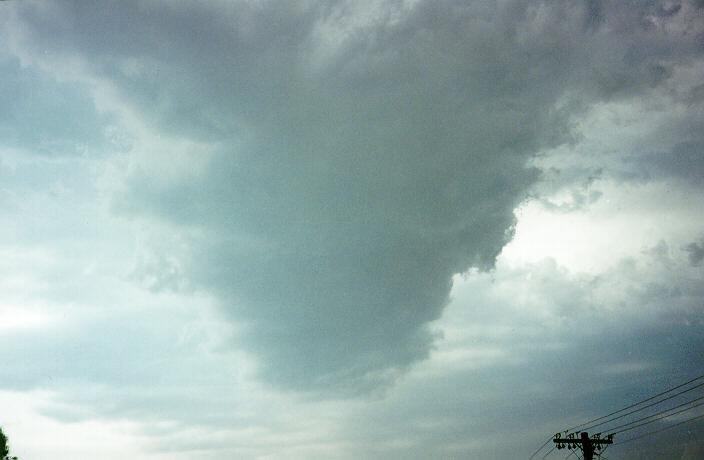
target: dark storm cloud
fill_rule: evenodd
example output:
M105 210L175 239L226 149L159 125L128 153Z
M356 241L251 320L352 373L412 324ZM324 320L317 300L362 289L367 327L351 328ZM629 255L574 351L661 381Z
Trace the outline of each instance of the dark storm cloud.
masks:
M677 144L670 152L659 155L654 155L647 159L645 163L646 167L653 175L666 177L683 179L695 185L701 186L704 185L704 135L701 138L694 140ZM704 129L704 122L702 126Z
M700 265L701 261L704 260L704 246L696 242L692 242L683 249L688 253L688 260L692 266L696 266Z
M428 362L420 364L394 389L394 394L376 408L351 415L346 432L357 432L365 441L364 458L399 456L405 458L455 457L509 459L520 453L526 458L554 433L634 403L699 375L702 364L701 278L680 253L666 256L662 254L663 242L637 261L627 260L596 276L572 273L549 260L512 269L499 265L492 273L471 273L453 290L453 299L439 323L447 334ZM662 434L661 458L677 458L684 448L676 432ZM636 443L618 446L618 458L640 449ZM617 436L617 442L651 430L652 426ZM598 429L602 431L623 422L623 418ZM702 391L688 394L692 399L701 395ZM394 447L388 449L381 439Z
M400 2L383 3L367 15L352 3L299 3L170 4L159 2L28 4L19 14L26 30L16 39L28 54L49 49L48 65L77 58L93 77L109 82L156 133L196 140L212 147L207 160L196 150L189 159L199 172L183 180L160 181L161 169L138 157L115 207L135 219L161 219L171 224L171 232L187 231L188 249L177 255L182 277L217 294L233 318L248 323L244 341L262 360L262 374L277 384L293 388L365 390L393 376L393 372L427 356L433 340L426 324L440 316L450 291L452 275L473 266L488 269L511 235L515 209L539 175L525 161L541 150L572 140L573 117L594 101L636 96L664 82L675 68L702 53L695 33L677 35L662 25L687 21L682 11L654 9L650 3L591 2L585 5L555 2L469 3L423 1L409 8Z

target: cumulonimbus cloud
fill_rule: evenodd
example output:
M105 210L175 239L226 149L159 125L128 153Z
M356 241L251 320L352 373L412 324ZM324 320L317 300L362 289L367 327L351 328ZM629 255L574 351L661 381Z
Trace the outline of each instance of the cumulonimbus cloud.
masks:
M171 181L158 180L160 163L131 170L116 201L120 210L135 219L163 219L173 231L195 227L178 262L190 284L215 292L234 319L248 323L243 340L261 359L263 376L277 384L292 388L365 390L427 355L434 339L426 325L440 316L450 291L452 275L474 266L487 270L511 235L515 209L539 175L525 163L539 151L571 140L573 116L592 101L637 95L665 81L672 68L699 54L695 36L677 35L667 25L686 21L686 11L657 10L646 4L627 9L601 1L580 5L551 2L433 2L399 2L278 4L271 2L196 5L124 2L29 5L18 15L28 31L21 44L29 50L51 49L51 59L76 59L93 79L107 81L129 106L151 123L149 131L208 145L207 159L195 148L180 168L200 171ZM136 146L134 156L151 154Z

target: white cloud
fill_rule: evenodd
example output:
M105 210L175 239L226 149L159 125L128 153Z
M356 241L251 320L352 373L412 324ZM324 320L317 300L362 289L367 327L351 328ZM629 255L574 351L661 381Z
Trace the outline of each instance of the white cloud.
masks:
M600 273L627 257L633 257L664 239L674 248L679 248L698 238L702 229L697 217L704 212L704 192L700 189L687 186L674 188L670 182L658 181L630 183L622 183L612 180L598 180L590 185L590 189L600 191L598 200L582 207L566 211L548 206L537 200L527 201L517 210L518 222L514 239L502 250L502 260L511 265L539 262L543 258L552 258L559 264L573 270L595 273ZM550 196L546 196L547 202L554 202Z

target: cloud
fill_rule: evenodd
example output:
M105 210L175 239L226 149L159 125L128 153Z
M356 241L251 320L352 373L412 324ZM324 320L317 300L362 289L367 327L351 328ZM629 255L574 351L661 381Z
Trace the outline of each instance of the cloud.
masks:
M685 180L701 188L704 184L702 180L704 176L704 162L700 161L704 150L704 137L694 141L683 142L676 145L671 151L664 154L652 156L649 160L651 170L676 178ZM704 129L704 122L699 126Z
M562 5L546 2L493 5L448 2L370 3L368 10L346 2L285 5L266 2L206 5L112 2L101 4L29 4L19 10L12 40L25 61L66 74L65 62L77 63L76 78L105 83L143 123L121 191L114 196L115 209L134 220L165 222L164 231L180 235L185 247L165 249L177 253L153 258L172 262L137 268L141 279L160 266L169 273L153 273L152 288L172 281L174 266L186 282L215 293L232 318L248 325L240 340L261 359L261 374L269 381L288 388L324 391L366 392L429 354L434 338L427 325L439 317L448 299L453 275L473 266L488 270L513 233L514 211L539 176L526 162L539 152L573 140L573 119L595 101L630 98L663 84L676 68L701 53L696 37L672 31L688 21L684 10L666 14L643 3L626 9L618 4ZM150 162L149 156L169 157L169 151L149 152L148 137L192 142L193 147L174 167L179 171L172 180L160 180L164 162Z
M0 391L4 426L19 457L104 458L128 448L130 458L514 458L519 451L529 455L550 434L641 400L698 375L702 366L702 213L702 30L697 3L508 1L499 3L422 1L250 2L0 2L0 70L6 74L0 109ZM648 448L663 458L680 458L688 448L695 456L701 423L662 433ZM641 446L632 443L614 447L615 456L642 458ZM91 432L90 446L74 442Z
M683 249L688 253L688 260L692 266L698 266L704 258L704 249L701 245L696 242L692 242Z
M0 53L0 73L2 73L2 87L0 91L0 134L4 148L26 149L35 154L53 157L60 157L84 154L88 149L94 149L104 142L103 126L109 122L109 117L97 113L91 98L77 82L58 81L53 77L38 69L23 65L20 60L3 49ZM7 19L0 15L0 24L7 28ZM4 30L0 36L7 43L7 34Z
M556 431L608 413L699 375L701 346L697 338L702 329L700 299L701 274L689 268L682 254L671 254L668 268L654 252L629 260L614 259L612 267L596 275L571 271L549 259L512 268L501 255L495 269L490 273L475 271L456 277L451 300L441 319L432 324L444 332L428 360L418 364L399 380L387 397L345 411L343 433L353 433L363 447L356 454L371 458L427 458L432 457L513 458L518 451L528 456ZM668 448L660 447L663 456L677 457L684 445L673 442ZM632 452L627 444L617 453L620 457ZM677 439L683 434L674 431L662 439ZM682 295L666 295L667 290L678 290ZM507 431L515 433L509 440L503 435ZM620 435L616 440L624 440L631 436Z

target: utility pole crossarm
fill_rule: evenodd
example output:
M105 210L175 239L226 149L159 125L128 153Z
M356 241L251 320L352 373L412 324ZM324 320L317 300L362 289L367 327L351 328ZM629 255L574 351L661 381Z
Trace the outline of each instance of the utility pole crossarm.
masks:
M584 456L584 460L592 460L595 451L609 444L613 444L613 435L609 435L605 438L602 439L598 434L590 438L588 432L583 432L579 433L571 434L564 438L560 436L560 433L556 434L553 441L556 445L557 449L579 447L582 451Z
M552 442L559 444L582 444L586 442L596 445L607 444L612 444L613 440L608 438L602 439L598 439L592 438L585 441L581 439L575 438L554 438Z

